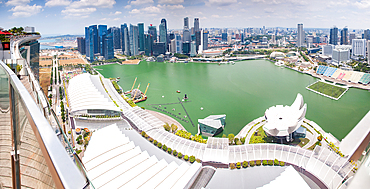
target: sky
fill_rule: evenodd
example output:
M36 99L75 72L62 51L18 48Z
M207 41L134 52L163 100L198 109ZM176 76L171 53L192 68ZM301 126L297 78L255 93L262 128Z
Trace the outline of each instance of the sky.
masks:
M104 24L110 26L119 26L124 23L137 25L136 24L142 22L145 24L145 30L150 23L158 27L162 18L165 18L169 29L179 29L183 28L183 17L189 17L190 24L192 27L195 16L199 18L201 28L220 28L275 27L279 27L296 28L298 23L303 23L304 28L329 28L335 26L342 28L346 26L351 29L365 29L370 28L370 0L134 0L130 1L124 0L0 0L0 27L7 29L12 27L29 26L34 26L41 35L72 34L84 34L84 26Z

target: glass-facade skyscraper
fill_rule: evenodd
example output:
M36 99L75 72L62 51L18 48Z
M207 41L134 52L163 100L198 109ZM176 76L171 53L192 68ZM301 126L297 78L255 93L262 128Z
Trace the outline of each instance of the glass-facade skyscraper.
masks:
M144 33L144 23L138 23L138 33L139 37L138 35L139 45L139 51L145 51L145 45L144 47L145 42Z
M134 56L139 55L138 47L139 49L138 40L138 26L135 26L130 24L130 32L129 30L130 34L129 36L130 40L130 48L131 54L129 55Z
M329 44L337 45L338 43L338 28L336 27L332 28L330 30L330 35Z
M98 41L99 41L98 43L100 51L99 49L99 51L102 56L104 56L104 49L102 43L103 45L103 39L102 37L107 34L107 25L99 25L98 28L98 32L99 36Z
M348 45L348 28L343 28L341 31L341 40L340 41L341 45Z
M153 38L151 34L145 34L144 37L145 35L145 40L144 45L145 43L145 49L144 49L146 57L147 56L152 56L152 53L153 49L152 51L153 45Z
M167 52L167 32L165 27L166 25L163 21L159 26L159 42L163 42L165 45L165 49Z
M152 35L153 40L157 42L158 38L157 40L157 31L156 26L154 26L150 25L149 27L148 25L148 33Z

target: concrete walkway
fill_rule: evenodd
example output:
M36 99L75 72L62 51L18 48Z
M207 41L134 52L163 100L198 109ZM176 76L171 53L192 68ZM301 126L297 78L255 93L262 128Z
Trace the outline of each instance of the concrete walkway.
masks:
M185 130L186 132L186 129L177 121L171 117L166 115L159 112L157 112L150 110L145 110L149 113L156 117L160 120L164 122L164 123L168 123L169 125L174 124L178 127L178 130Z
M262 119L263 121L264 119L264 117L260 117L256 119L249 123L245 126L243 128L235 137L236 138L242 138L244 137L248 134L248 131L252 128L252 126L253 128L249 133L254 133L251 131L254 130L254 131L259 128L259 127L264 124L261 124ZM253 126L257 123L260 122L259 126L253 127Z

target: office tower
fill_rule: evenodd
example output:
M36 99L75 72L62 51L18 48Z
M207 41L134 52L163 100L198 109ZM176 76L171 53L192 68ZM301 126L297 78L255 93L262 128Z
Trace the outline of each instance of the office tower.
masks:
M195 41L192 41L190 47L190 56L192 57L196 56L196 45Z
M194 18L194 27L195 37L196 47L196 51L197 53L199 49L199 45L201 44L201 34L199 26L199 18Z
M167 20L163 18L162 20L161 18L161 25L163 23L165 25L166 37L166 42L167 40L166 47L166 51L168 48L168 46L170 42L169 41L169 37L167 33L168 26L166 21Z
M124 47L125 49L124 54L128 56L132 55L131 54L130 49L130 41L129 32L128 28L126 24L125 23L123 27L124 29L123 35L124 39Z
M144 47L145 42L144 33L144 23L138 23L138 30L139 34L138 38L139 42L139 51L145 51L145 45Z
M81 37L78 37L77 40L78 50L83 56L86 52L85 51L85 44L86 46L85 38Z
M191 41L195 41L196 39L195 34L192 34L191 37Z
M343 28L341 31L341 39L340 44L343 45L348 45L348 28Z
M90 42L89 33L89 27L85 27L85 53L88 58L90 55L90 50L89 46Z
M366 55L366 39L353 39L352 42L352 56L361 56L365 57Z
M88 57L90 58L90 62L93 62L94 60L94 55L95 53L99 53L98 42L98 34L97 25L93 25L88 27L88 44L87 48L89 48L89 52Z
M103 41L102 40L102 36L107 34L107 25L98 25L98 44L99 52L102 56L104 54L103 50L104 50L102 46Z
M109 32L111 33L105 34L102 37L102 46L104 54L102 54L106 60L115 58L114 57L114 32ZM110 30L113 31L115 30Z
M190 42L183 42L182 49L183 54L187 54L188 55L189 54L191 49L190 48Z
M175 35L176 47L176 53L182 54L182 43L181 36L178 34Z
M165 49L167 52L167 32L165 27L165 25L166 27L165 22L162 22L159 26L159 42L163 42L165 45Z
M298 26L297 31L298 29L297 38L297 47L301 47L304 46L305 34L305 33L303 29L303 24L298 24Z
M338 45L338 28L336 27L334 27L330 29L330 33L329 44Z
M189 19L190 18L186 17L184 19L184 29L187 28L189 29Z
M174 39L172 39L170 43L170 52L172 53L176 53L176 40Z
M184 42L188 42L192 40L191 39L190 32L188 28L185 28L183 31L183 40Z
M151 34L144 34L145 40L144 45L145 43L145 49L144 49L146 57L147 56L152 56L152 53L153 49L152 51L153 45L153 38Z
M165 54L166 50L165 52L165 43L161 42L154 42L153 45L153 56L158 56L162 54Z
M131 54L129 55L134 56L139 55L138 46L139 48L138 41L138 26L133 26L135 25L130 24L130 32L129 30L130 34L129 36L130 44L130 52Z
M244 32L240 34L241 40L241 42L244 42ZM274 36L275 36L275 35L274 34Z
M156 42L158 42L157 39L158 41L157 37L157 33L156 26L152 26L152 25L151 23L149 27L148 25L148 33L152 35L153 40Z
M222 38L221 36L222 41L225 41L223 42L227 41L228 34L226 33L222 33Z
M369 65L370 63L370 40L368 40L367 43L367 59Z
M123 48L121 46L121 33L120 28L116 27L112 27L108 29L111 31L107 33L113 33L113 43L114 49L119 49Z
M170 33L169 36L169 40L175 39L175 37L174 33Z
M364 36L363 34L363 39L370 40L370 30L368 29L364 30L364 34L363 32Z
M121 41L122 53L124 53L126 49L125 46L125 40L126 42L124 35L125 37L124 33L125 35L125 29L127 29L127 24L123 24L122 26L121 24Z
M97 25L93 25L88 27L91 28L90 31L91 34L89 35L93 36L92 40L94 45L94 53L99 53L98 38L98 32Z
M356 34L354 33L350 33L349 36L349 44L351 45L352 44L352 40L356 38Z
M332 63L335 65L339 65L343 63L344 62L348 62L350 59L350 53L349 49L335 49L333 50L332 59Z
M199 18L194 18L194 32L199 31Z
M202 47L203 45L203 50L207 50L208 48L208 37L209 31L204 31L203 34L203 43Z

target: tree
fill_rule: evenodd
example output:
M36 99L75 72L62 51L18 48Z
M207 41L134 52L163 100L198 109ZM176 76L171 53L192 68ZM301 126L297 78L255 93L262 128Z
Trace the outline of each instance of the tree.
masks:
M170 131L171 128L170 127L168 123L164 123L166 124L164 125L163 126L166 131Z
M248 166L248 162L247 161L243 161L243 165L242 163L243 168L249 167Z
M241 162L237 162L236 166L239 170L241 167Z
M189 159L188 155L185 155L184 158L185 161L188 161Z
M178 128L175 124L171 124L171 129L174 134L176 132Z
M234 163L231 163L229 167L231 168L229 169L235 169L236 168Z
M223 133L222 138L226 138L228 137L224 134Z
M181 152L179 152L177 156L179 157L177 158L182 158L182 156L183 156Z
M240 141L243 145L245 142L246 137L244 137L240 139Z
M236 145L238 141L239 143L239 138L234 138L234 142Z
M233 135L235 134L230 134L228 135L229 143L230 144L232 144L235 136Z
M195 156L191 155L193 156L190 156L189 160L192 164L195 160Z

